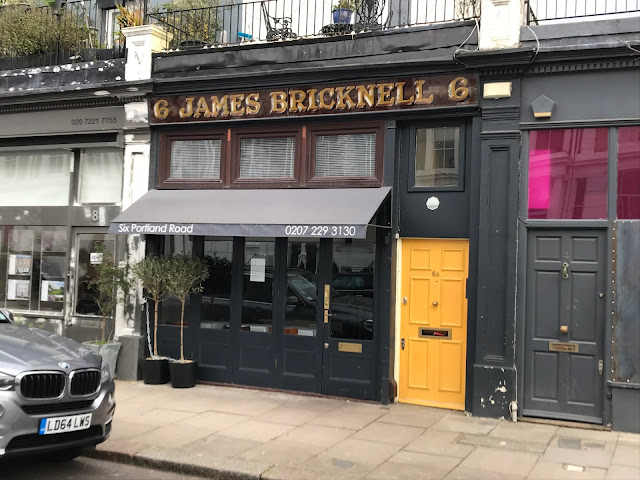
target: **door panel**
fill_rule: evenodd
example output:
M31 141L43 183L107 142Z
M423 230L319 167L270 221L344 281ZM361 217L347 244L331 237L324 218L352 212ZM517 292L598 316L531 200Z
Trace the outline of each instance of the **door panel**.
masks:
M599 371L599 363L603 358L605 301L600 295L605 293L605 231L567 231L530 230L528 245L525 333L526 337L524 415L602 423L602 377Z
M331 269L324 278L328 278L330 283L321 288L322 306L326 308L321 313L324 328L323 357L322 393L326 394L373 400L376 396L376 354L374 338L374 314L376 245L373 237L366 240L341 240L337 239L321 244L321 257Z
M468 274L468 240L408 240L403 240L403 251L401 339L399 401L409 403L463 410L465 398L467 317L466 282Z

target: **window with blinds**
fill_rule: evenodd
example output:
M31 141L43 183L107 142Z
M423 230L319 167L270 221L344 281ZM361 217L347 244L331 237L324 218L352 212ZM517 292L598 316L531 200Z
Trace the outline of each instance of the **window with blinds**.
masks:
M206 140L175 140L171 142L171 151L170 174L170 179L220 179L221 144L221 140L217 139L210 139Z
M316 136L315 177L367 177L376 175L375 174L376 133L359 133L355 134Z
M294 174L295 146L295 137L285 137L281 138L242 138L240 146L240 178L292 178Z

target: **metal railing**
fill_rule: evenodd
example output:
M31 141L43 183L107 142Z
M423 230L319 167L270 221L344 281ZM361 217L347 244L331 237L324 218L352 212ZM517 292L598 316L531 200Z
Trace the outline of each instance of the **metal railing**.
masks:
M527 24L531 25L546 21L555 20L572 19L608 15L631 14L635 12L640 12L640 0L525 0L525 5L527 13Z
M114 9L101 9L97 0L66 1L56 9L53 5L44 7L25 3L4 5L0 7L0 70L50 66L86 61L105 60L124 57L125 51L124 39L119 34L116 18L117 12L114 5Z
M168 48L173 49L240 44L250 42L267 42L324 36L329 36L461 20L478 17L479 0L352 0L352 10L333 11L332 6L338 0L266 0L241 3L210 0L214 5L201 8L152 12L147 15L147 23L156 24L167 31Z

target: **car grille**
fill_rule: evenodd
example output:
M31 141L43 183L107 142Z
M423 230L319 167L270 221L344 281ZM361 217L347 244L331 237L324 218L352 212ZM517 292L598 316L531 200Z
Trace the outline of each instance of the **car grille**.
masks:
M56 398L62 395L65 387L65 375L62 373L27 373L22 378L20 384L21 395L26 398L40 399L51 398Z
M73 396L84 396L94 394L99 390L100 386L101 373L95 369L90 371L83 371L73 372L71 376L70 394Z
M95 439L96 443L100 442L102 438L102 427L99 425L95 425L86 430L48 435L29 434L15 437L9 443L6 448L6 452L9 452L22 449L35 449L45 447L50 447L67 443L91 439Z
M29 405L22 405L21 407L24 412L30 415L45 415L84 410L90 408L94 400L82 400L80 401L51 404Z

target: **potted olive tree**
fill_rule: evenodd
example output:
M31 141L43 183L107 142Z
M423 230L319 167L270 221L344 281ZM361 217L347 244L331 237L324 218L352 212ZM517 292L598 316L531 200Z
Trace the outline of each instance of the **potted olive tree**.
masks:
M88 288L95 293L94 300L101 314L100 339L82 343L96 353L100 354L108 364L112 375L115 375L117 359L121 344L113 339L113 328L108 329L107 322L112 318L117 305L121 304L125 317L133 312L133 306L129 299L131 284L129 278L129 262L127 257L123 267L116 263L112 254L104 244L99 244L97 250L99 262L94 263L95 275L88 283Z
M165 256L150 255L146 257L132 267L133 274L141 283L144 289L143 294L147 300L147 323L149 317L149 301L153 301L154 311L153 336L153 345L151 341L151 330L149 325L147 324L147 337L150 353L150 357L144 358L142 365L144 384L166 384L169 380L169 373L168 358L158 355L157 329L158 325L158 312L160 303L169 296L166 283L169 258Z
M185 306L188 296L192 293L202 292L202 282L208 278L209 272L207 263L202 259L188 255L175 255L168 260L166 275L166 283L168 293L175 296L181 303L180 336L180 359L170 363L171 385L175 388L189 388L195 386L197 374L197 361L184 359L184 318Z

